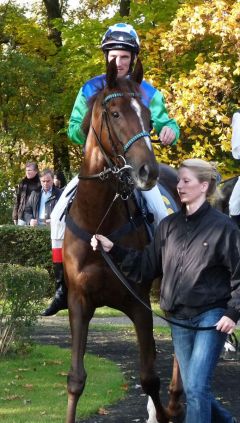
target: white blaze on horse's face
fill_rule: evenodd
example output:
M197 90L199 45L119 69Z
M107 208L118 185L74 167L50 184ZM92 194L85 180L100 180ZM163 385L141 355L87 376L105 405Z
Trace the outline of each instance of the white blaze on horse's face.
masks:
M135 111L139 119L142 130L142 131L146 131L146 129L144 127L143 120L141 114L141 107L135 98L131 99L131 105L132 107ZM152 147L151 142L149 137L144 137L146 143L149 149L152 150Z

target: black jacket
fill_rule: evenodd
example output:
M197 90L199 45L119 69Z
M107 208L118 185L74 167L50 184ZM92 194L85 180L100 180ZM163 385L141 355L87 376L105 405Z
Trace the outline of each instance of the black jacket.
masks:
M26 177L21 181L16 191L16 194L14 203L12 216L13 220L23 219L24 221L24 212L29 198L32 192L33 191L40 192L41 188L41 186L40 179L38 174L36 174L35 177L30 179Z
M229 217L218 211L205 202L193 215L186 216L184 209L163 219L158 228L152 242L141 252L114 246L110 253L120 264L121 268L127 275L131 281L142 283L152 280L157 277L162 276L160 299L160 304L162 309L178 317L192 317L206 310L217 307L223 307L227 309L225 314L236 322L240 316L240 232Z
M25 221L26 219L27 224L30 224L30 220L33 219L38 219L39 213L39 208L41 199L41 195L42 191L38 192L32 192L31 196L29 198L26 208L25 217L26 215ZM53 209L56 204L62 193L62 191L58 188L53 185L52 190L52 194L46 202L45 205L45 219L50 219L50 216Z

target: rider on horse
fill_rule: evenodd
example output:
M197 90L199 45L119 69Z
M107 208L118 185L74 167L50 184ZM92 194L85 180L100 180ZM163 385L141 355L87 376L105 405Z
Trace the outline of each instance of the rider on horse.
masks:
M115 58L119 76L121 78L128 77L132 70L140 48L138 35L132 26L128 24L121 23L113 25L109 28L103 37L101 47L105 56L107 64ZM62 261L62 246L65 228L65 216L60 221L69 200L69 194L76 186L78 182L78 175L67 185L51 216L51 233L54 268L59 270L59 277L56 277L57 283L56 292L53 300L49 307L41 314L45 316L50 316L67 307L67 293L64 281ZM174 119L169 118L166 108L163 95L149 83L143 80L141 84L142 98L142 102L149 108L151 115L152 126L159 136L159 141L164 145L168 145L176 143L179 136L179 127ZM95 77L87 82L80 90L77 97L71 114L68 131L69 138L76 144L83 145L86 139L86 135L82 128L82 124L88 110L88 103L91 97L103 89L106 83L106 74ZM154 219L156 226L168 213L157 185L149 191L143 191L142 194L146 201L149 211L154 214Z

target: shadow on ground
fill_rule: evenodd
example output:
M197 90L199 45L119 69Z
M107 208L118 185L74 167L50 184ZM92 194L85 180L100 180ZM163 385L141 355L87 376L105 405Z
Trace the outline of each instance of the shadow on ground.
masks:
M87 352L107 358L115 362L120 366L122 371L129 382L129 391L126 399L117 403L107 409L108 414L104 415L96 415L88 419L77 420L77 423L128 423L132 422L141 423L145 423L148 416L146 408L147 402L147 398L143 393L140 386L138 368L139 370L138 352L135 335L128 331L99 331L96 326L90 326L88 339ZM225 361L221 360L217 368L214 380L213 388L216 396L223 404L227 408L240 420L240 361ZM70 343L70 335L67 320L66 318L56 317L51 319L47 318L42 319L33 338L39 343L58 345L62 347L69 347ZM167 391L171 376L172 356L173 352L171 340L158 337L156 340L157 353L156 368L161 379L161 395L163 403L166 405L168 400Z

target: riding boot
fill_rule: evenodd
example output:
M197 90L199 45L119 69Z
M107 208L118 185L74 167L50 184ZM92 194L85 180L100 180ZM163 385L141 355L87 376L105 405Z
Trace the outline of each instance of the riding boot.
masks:
M239 228L240 228L240 215L232 215L230 216L232 220L236 223Z
M56 289L54 297L51 303L47 309L41 313L41 316L51 316L55 314L59 311L68 308L67 301L67 288L65 284L64 276L63 263L53 263L55 279L56 281Z

